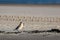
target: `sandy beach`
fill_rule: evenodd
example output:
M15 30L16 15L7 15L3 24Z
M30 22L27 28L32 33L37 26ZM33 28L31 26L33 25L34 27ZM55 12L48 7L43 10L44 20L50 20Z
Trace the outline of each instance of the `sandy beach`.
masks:
M19 6L19 5L11 6L11 5L9 6L9 5L5 5L5 6L4 5L0 5L0 15L8 15L9 16L9 15L13 15L13 16L16 15L16 16L37 16L37 17L60 17L60 6L57 6L56 5L54 6L53 5L51 6L51 5L48 5L48 6L42 6L40 5L40 6L36 6L35 5L33 6L33 5L31 5L30 6L28 5L28 6L24 5L22 6L22 5ZM0 40L60 40L60 33L19 33L19 34L2 34L0 33ZM15 28L19 23L15 25L15 22L13 23L11 21L8 21L8 22L6 21L5 23L4 21L0 21L0 30L2 30L3 29L4 31L10 31L16 28ZM59 26L58 27L60 27L60 23L56 23L59 24ZM25 28L28 30L27 26ZM5 24L8 24L7 26ZM32 28L29 28L29 29L32 29ZM41 28L42 29L45 27ZM10 22L12 23L10 24ZM12 24L14 24L13 26ZM3 22L4 22L4 25ZM6 29L8 29L6 30ZM2 26L3 25L3 26ZM34 27L34 26L33 27ZM36 27L37 28L37 27ZM46 28L47 28L47 27ZM35 29L35 28L34 28Z

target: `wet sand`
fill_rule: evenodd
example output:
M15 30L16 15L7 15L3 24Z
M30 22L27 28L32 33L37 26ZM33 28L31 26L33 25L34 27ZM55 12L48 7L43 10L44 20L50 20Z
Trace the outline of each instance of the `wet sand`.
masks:
M0 34L0 40L60 40L60 34L58 33L35 33L31 34L25 33L21 33L19 34Z

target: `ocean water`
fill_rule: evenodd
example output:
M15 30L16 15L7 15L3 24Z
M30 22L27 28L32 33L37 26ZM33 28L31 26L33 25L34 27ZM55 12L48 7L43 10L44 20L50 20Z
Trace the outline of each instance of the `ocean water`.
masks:
M0 4L59 4L60 2L60 0L0 0Z

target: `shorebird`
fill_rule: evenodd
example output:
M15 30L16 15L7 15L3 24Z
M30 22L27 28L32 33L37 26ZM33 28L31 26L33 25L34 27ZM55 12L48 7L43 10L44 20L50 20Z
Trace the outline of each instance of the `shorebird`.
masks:
M23 23L21 21L20 24L14 29L17 30L19 33L20 29L21 31L23 27Z

